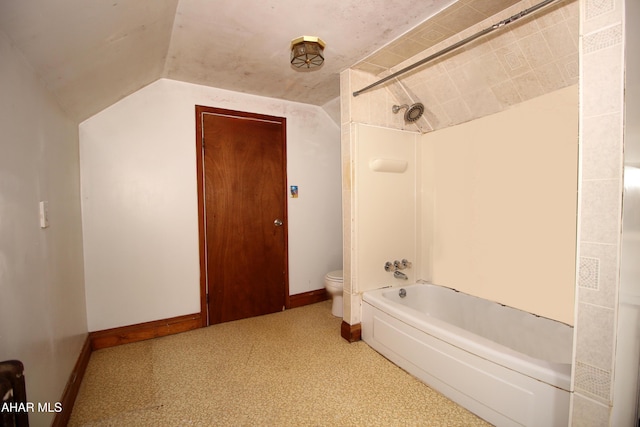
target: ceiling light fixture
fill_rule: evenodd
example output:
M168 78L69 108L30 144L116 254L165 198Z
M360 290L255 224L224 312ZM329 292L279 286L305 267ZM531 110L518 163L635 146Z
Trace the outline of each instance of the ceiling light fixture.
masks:
M324 53L325 43L319 37L309 36L301 36L291 41L291 66L299 69L304 68L308 69L320 67L324 61Z

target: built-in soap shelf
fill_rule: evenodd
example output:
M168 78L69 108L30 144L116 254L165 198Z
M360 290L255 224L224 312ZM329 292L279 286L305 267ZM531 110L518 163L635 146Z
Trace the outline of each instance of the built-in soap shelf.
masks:
M400 159L380 158L372 158L369 162L369 166L372 171L376 172L399 173L404 173L407 169L408 165L408 161Z

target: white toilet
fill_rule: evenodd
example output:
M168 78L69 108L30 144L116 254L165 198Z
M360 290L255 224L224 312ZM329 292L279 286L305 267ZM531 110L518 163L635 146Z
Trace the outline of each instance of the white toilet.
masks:
M337 317L343 317L343 270L336 270L330 272L325 275L324 281L325 287L327 291L331 296L333 300L332 307L332 314Z

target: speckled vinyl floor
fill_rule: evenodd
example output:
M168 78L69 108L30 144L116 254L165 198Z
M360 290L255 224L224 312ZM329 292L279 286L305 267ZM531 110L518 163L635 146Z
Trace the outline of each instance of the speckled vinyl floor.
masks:
M330 315L330 300L320 303L255 318L221 324L176 335L96 351L92 355L71 416L69 426L466 426L489 426L485 422L431 389L384 358L363 342L349 343L340 337L340 319Z

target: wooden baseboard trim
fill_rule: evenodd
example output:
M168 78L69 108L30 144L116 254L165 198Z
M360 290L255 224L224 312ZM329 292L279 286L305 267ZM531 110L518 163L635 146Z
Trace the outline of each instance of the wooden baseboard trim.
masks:
M170 335L195 329L202 327L201 317L200 313L193 314L121 327L88 333L92 350L96 350L129 343Z
M361 325L360 323L353 325L348 324L347 322L343 321L341 324L341 336L346 340L351 343L351 342L355 342L361 340Z
M75 401L77 397L90 357L92 350L89 336L87 335L84 343L73 370L71 373L62 395L61 401L62 405L62 411L57 413L56 414L52 423L52 427L63 427L68 424Z
M63 411L56 413L51 427L63 427L68 424L92 351L113 346L174 334L202 327L200 313L188 315L122 327L88 333L73 370L66 385L61 400Z
M289 304L290 308L294 308L316 303L324 301L330 298L326 290L327 289L322 289L316 290L289 296Z

